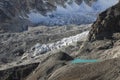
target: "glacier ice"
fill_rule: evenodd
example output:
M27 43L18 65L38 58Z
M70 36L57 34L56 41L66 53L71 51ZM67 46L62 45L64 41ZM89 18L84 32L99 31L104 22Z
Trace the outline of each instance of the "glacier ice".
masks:
M37 56L46 52L60 49L63 47L68 46L74 44L79 41L85 40L89 32L90 31L86 31L84 32L83 32L74 36L69 36L71 37L64 38L61 40L54 43L42 44L38 43L32 47L30 51L32 53L28 53L33 56Z
M103 11L112 6L118 3L120 1L118 0L97 0L97 1L93 3L92 7L94 10L100 12L98 11Z
M116 5L114 4L118 3L118 0L98 0L95 2L90 6L87 5L84 1L84 0L83 1L83 2L79 5L73 1L73 3L71 4L66 3L65 6L66 4L66 8L62 7L61 5L57 5L57 7L55 11L49 12L46 14L46 16L41 15L38 11L33 10L28 14L29 18L28 19L32 22L36 24L38 24L38 23L42 25L54 26L55 25L61 25L76 24L83 24L90 23L96 20L97 14L98 14L111 6Z

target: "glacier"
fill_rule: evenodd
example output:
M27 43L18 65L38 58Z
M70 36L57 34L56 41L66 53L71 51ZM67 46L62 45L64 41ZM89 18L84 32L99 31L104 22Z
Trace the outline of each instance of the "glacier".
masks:
M46 16L44 16L41 14L36 10L31 10L29 14L28 15L29 18L28 18L33 24L37 24L51 26L57 25L61 26L63 25L78 24L76 25L84 24L88 24L94 22L96 19L98 14L110 7L118 3L118 0L98 0L95 2L90 6L85 3L84 0L83 0L81 4L79 6L78 4L74 2L71 4L66 3L65 5L66 5L65 9L63 6L59 5L58 4L56 10L49 12L46 13Z
M24 58L29 56L30 58L35 57L36 57L49 51L53 51L58 50L65 47L72 45L76 45L74 44L78 42L78 41L82 41L86 40L87 34L88 36L89 31L84 31L86 32L83 32L74 36L67 37L62 39L59 41L52 43L43 44L39 43L36 44L32 47L31 48L28 52L27 50L28 53L23 55L22 59L23 58ZM88 25L89 26L92 24Z

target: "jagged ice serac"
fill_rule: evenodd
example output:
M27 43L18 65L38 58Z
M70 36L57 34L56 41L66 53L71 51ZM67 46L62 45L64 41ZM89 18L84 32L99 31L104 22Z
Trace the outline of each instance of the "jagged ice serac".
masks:
M31 48L28 52L28 54L23 55L22 59L23 58L27 56L32 57L36 57L47 52L52 51L58 50L67 46L74 45L76 43L78 42L76 41L81 41L85 40L89 32L90 31L87 31L83 32L74 36L69 36L71 37L64 38L59 41L53 43L43 44L38 43ZM89 24L88 26L90 26Z
M76 25L84 24L88 24L94 22L96 19L98 14L103 11L112 6L118 3L119 0L97 0L95 3L94 1L90 7L87 3L83 2L85 1L83 0L81 4L79 6L74 0L72 4L68 4L67 2L65 3L66 7L64 9L64 7L60 5L56 5L57 9L56 7L56 10L49 12L46 13L46 16L43 16L43 15L38 12L40 11L34 10L30 10L32 11L28 14L29 18L28 18L32 23L37 24L45 25L50 26L59 25L63 25L78 24Z

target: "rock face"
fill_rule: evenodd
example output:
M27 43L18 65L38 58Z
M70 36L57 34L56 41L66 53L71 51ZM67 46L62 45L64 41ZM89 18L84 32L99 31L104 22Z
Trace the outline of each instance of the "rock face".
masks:
M120 53L119 55L119 51L120 45L119 47L120 35L120 1L119 3L112 7L101 13L96 21L92 26L92 28L90 32L89 33L88 37L88 41L85 42L81 47L78 54L79 54L79 57L90 58L96 58L105 59L109 59L117 57L119 57Z
M114 33L119 33L120 31L120 1L118 4L101 13L98 18L96 22L92 25L92 28L89 34L89 38L90 42L91 40L102 39L106 38L110 39L114 38L112 37Z
M3 63L8 63L12 61L16 61L16 58L23 56L24 53L31 55L31 54L33 55L36 50L37 49L39 49L39 47L37 48L32 50L32 47L38 43L40 43L42 45L51 44L53 43L52 47L56 49L55 50L59 48L58 43L56 42L60 42L63 38L66 38L66 39L63 39L66 40L67 39L67 37L73 36L77 34L79 34L85 31L89 30L90 26L91 25L85 25L77 26L79 27L73 25L73 26L56 27L49 27L43 26L33 27L29 28L29 30L24 32L18 33L1 33L0 36L0 63L1 65L1 61ZM46 48L41 48L41 50L45 50L45 54L46 52ZM77 38L81 39L82 38L78 36L75 38L79 39ZM66 47L67 46L69 45L67 45L65 44ZM68 41L64 41L67 42L68 44ZM39 52L41 51L36 51ZM55 44L56 43L58 44Z
M23 6L19 3L20 2L13 0L11 1L7 0L3 0L5 1L0 0L0 25L1 23L0 28L0 33L7 32L20 32L26 30L27 30L28 26L29 23L30 25L29 21L28 21L25 19L21 19L19 15L20 13L21 15L22 11L20 8L21 8L19 5Z
M38 63L31 63L33 64L22 65L10 68L4 70L0 70L0 80L24 80L36 67L40 64Z

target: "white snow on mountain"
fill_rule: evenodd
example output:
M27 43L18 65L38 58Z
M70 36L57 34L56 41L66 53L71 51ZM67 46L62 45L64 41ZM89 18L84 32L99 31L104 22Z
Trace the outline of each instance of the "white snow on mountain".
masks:
M48 15L46 16L41 15L38 11L33 10L28 14L29 18L28 19L32 22L36 24L38 23L42 25L47 25L51 26L56 25L61 25L76 24L82 24L91 23L96 20L97 14L98 14L103 11L110 7L111 6L116 5L114 4L118 3L118 0L98 0L91 5L93 6L88 6L84 1L84 0L83 1L80 5L79 5L74 2L71 4L66 3L65 6L66 4L66 8L62 7L61 5L57 5L57 7L55 11L49 12L45 15Z
M29 15L29 20L33 22L34 23L38 23L42 21L45 21L46 19L46 17L42 15L38 12L36 11L31 11Z
M120 1L118 0L97 0L97 1L93 3L92 7L95 11L99 12L100 10L100 12L105 10L110 7L118 3Z
M79 9L79 12L85 13L94 12L92 8L89 6L83 1L79 6L78 11Z

